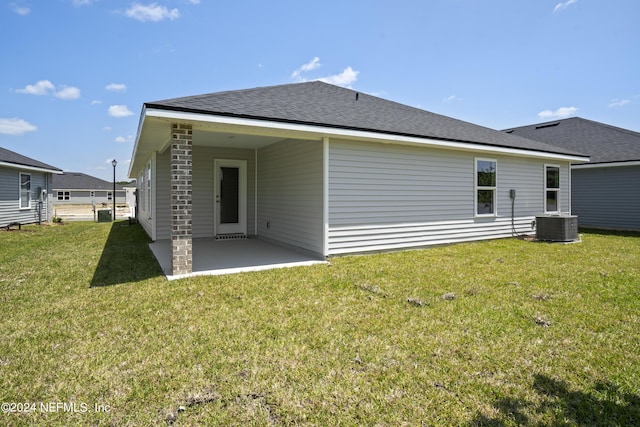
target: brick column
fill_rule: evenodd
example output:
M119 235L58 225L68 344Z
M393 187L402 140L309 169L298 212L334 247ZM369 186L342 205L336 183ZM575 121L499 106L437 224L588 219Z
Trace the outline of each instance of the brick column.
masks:
M171 156L171 228L172 250L172 275L188 274L192 272L192 125L172 124Z

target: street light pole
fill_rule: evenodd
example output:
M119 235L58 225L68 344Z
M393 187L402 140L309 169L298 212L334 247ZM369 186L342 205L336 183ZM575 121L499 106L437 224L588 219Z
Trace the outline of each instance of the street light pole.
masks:
M111 163L113 167L113 221L117 220L116 219L116 168L117 162L114 158Z

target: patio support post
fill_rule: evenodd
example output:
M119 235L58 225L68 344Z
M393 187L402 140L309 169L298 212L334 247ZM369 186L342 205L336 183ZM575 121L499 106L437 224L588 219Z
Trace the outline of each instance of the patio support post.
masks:
M172 126L171 157L171 229L172 251L172 275L188 274L192 273L192 125L174 124Z

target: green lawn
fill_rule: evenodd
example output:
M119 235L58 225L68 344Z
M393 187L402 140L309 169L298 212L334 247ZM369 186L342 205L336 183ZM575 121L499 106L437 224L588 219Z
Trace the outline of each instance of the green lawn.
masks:
M70 223L62 226L26 227L24 231L0 232L0 402L15 403L3 406L0 425L190 425L418 425L621 425L640 425L640 235L584 232L582 243L567 245L543 244L511 239L365 256L337 257L326 265L167 282L147 247L148 239L140 227L121 223Z

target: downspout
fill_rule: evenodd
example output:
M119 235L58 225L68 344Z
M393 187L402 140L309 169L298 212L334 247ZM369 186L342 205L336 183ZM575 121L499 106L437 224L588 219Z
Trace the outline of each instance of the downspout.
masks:
M257 147L254 151L254 233L256 237L258 234L258 150Z
M569 215L573 215L572 210L572 190L573 192L572 185L572 165L570 161L568 164L568 197Z
M323 236L323 256L327 258L329 250L329 138L324 136L322 141L323 145L323 199L322 203L323 207L323 228L322 232Z
M38 201L38 225L42 225L42 213L43 205L42 188L39 188ZM44 183L46 189L47 183L47 175L48 174L44 173Z

